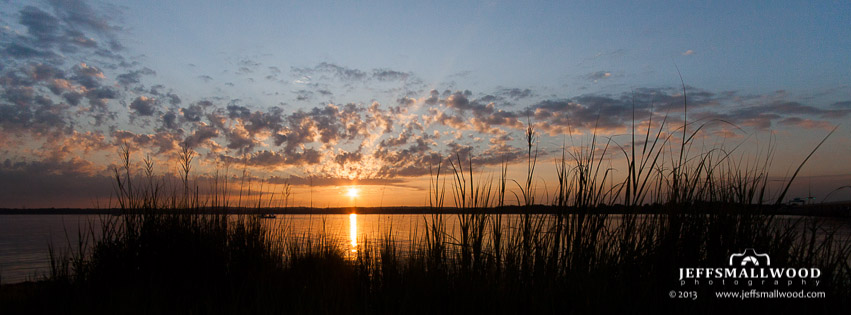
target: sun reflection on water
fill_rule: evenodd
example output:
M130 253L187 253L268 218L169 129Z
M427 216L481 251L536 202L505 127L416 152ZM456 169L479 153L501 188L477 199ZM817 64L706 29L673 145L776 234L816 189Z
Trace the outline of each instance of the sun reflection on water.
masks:
M353 213L349 215L350 221L350 231L351 247L351 252L356 253L358 244L357 243L357 234L358 230L357 225L357 214Z

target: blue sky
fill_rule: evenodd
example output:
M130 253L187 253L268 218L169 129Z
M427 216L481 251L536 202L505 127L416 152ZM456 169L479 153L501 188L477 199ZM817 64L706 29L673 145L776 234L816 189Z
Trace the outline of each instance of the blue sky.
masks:
M311 66L324 61L355 68L389 68L415 72L429 82L460 81L454 74L470 72L464 82L472 89L499 86L529 86L549 88L551 93L572 95L593 91L676 84L678 80L674 66L678 64L691 85L714 90L746 90L757 94L782 89L803 95L826 89L836 88L850 81L848 51L851 46L851 13L846 2L792 3L782 2L642 3L549 3L535 4L502 2L424 3L410 4L393 2L284 4L275 1L247 6L243 4L204 5L204 2L125 3L128 32L137 40L127 42L153 64L161 65L158 76L181 78L181 70L190 63L211 72L233 71L235 60L246 58L282 68ZM595 85L581 76L601 71L613 73L611 78Z
M109 191L108 172L116 144L127 141L165 164L173 163L176 149L186 144L199 152L199 169L208 171L221 164L250 167L258 179L274 182L288 178L297 183L306 177L323 178L326 187L341 187L348 181L391 183L402 192L390 203L420 205L423 199L405 200L407 192L424 194L421 183L428 164L458 152L475 156L486 170L502 161L522 162L524 124L535 123L543 155L554 154L571 131L587 136L597 127L601 135L621 137L630 125L632 97L636 99L639 123L669 114L675 124L682 119L680 72L689 92L689 122L725 121L707 127L704 135L709 144L755 141L775 133L778 151L772 176L782 176L836 124L841 127L803 175L814 176L820 194L851 182L851 167L835 163L851 154L848 120L851 106L851 5L846 1L794 2L790 1L634 2L378 2L302 2L117 1L50 1L0 2L0 84L1 171L9 178L32 178L31 185L17 185L9 179L1 187L14 188L5 206L44 206L90 202L58 198L47 203L34 192L41 176L59 182L83 176L92 184L81 189Z

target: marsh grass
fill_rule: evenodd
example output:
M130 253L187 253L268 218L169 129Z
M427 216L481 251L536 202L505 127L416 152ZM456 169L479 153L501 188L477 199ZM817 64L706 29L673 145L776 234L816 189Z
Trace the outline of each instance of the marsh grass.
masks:
M497 178L477 172L472 157L451 156L431 168L428 201L433 213L423 217L423 235L410 230L408 248L400 248L390 226L378 242L361 241L355 255L340 246L342 237L321 231L293 234L285 222L271 227L255 215L227 215L227 169L221 180L217 171L208 201L199 199L199 188L190 177L194 152L184 147L179 156L181 185L166 185L163 179L155 179L152 159L145 157L142 180L134 183L130 148L125 145L119 149L121 164L113 169L117 202L124 215L107 217L100 230L91 228L70 256L50 246L51 273L41 285L15 292L15 300L4 299L3 309L28 312L107 313L565 313L633 312L642 309L676 313L757 310L825 312L848 306L851 293L850 243L837 234L837 229L812 218L788 219L770 214L781 205L766 193L773 149L770 142L766 155L747 160L733 148L692 149L696 136L707 124L685 123L670 133L666 115L654 130L651 117L642 136L633 124L630 143L621 146L612 137L601 143L593 133L587 146L564 147L556 166L557 184L549 200L552 214L539 214L538 190L534 178L538 157L535 128L530 122L526 131L526 178L518 181L507 178L508 164L501 164ZM677 268L702 266L721 267L730 254L751 247L770 254L773 266L820 267L828 299L815 301L718 301L703 287L698 301L671 300L666 293L678 289ZM458 231L450 231L445 211L447 175L455 207L464 210L457 214ZM603 162L612 154L623 154L627 171L622 180L614 181L613 168ZM506 207L506 195L510 192L524 212L511 217L489 210ZM259 192L249 203L259 208L273 203L274 195L267 200ZM252 198L250 181L243 197L244 169L237 205ZM781 201L795 176L824 140L804 159L777 200ZM289 201L290 185L281 190L285 206ZM617 209L618 215L607 214L609 209Z

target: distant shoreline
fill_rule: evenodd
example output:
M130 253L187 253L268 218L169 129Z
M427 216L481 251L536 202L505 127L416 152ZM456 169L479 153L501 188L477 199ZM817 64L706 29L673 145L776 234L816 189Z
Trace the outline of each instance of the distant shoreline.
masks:
M166 213L218 214L224 211L228 214L278 214L283 215L314 214L318 215L331 214L379 214L383 215L404 214L462 214L477 213L500 214L555 214L559 213L572 214L580 213L576 208L560 208L553 206L536 205L531 207L519 206L513 206L467 209L461 209L453 207L445 207L438 211L430 207L344 207L322 208L297 207L283 208L206 208L188 211L176 210L161 210L157 212ZM726 206L722 204L705 204L694 206L693 213L753 213L758 212L764 214L836 217L851 217L851 203L833 203L798 206L764 206L760 208L753 206L741 207L737 206L733 209L715 210ZM98 209L74 208L49 208L15 209L0 209L0 215L103 215L132 213L118 208ZM628 214L626 213L647 214L665 214L670 209L663 206L642 206L631 209L617 205L594 208L584 213ZM132 211L137 213L142 211Z

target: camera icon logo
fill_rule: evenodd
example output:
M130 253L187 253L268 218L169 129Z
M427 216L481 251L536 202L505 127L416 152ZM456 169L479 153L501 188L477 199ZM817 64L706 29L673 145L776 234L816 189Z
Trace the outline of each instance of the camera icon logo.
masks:
M742 266L742 267L750 265L751 266L770 266L770 258L768 254L762 253L758 253L752 248L747 248L744 252L740 253L735 253L730 256L729 263L730 266Z

